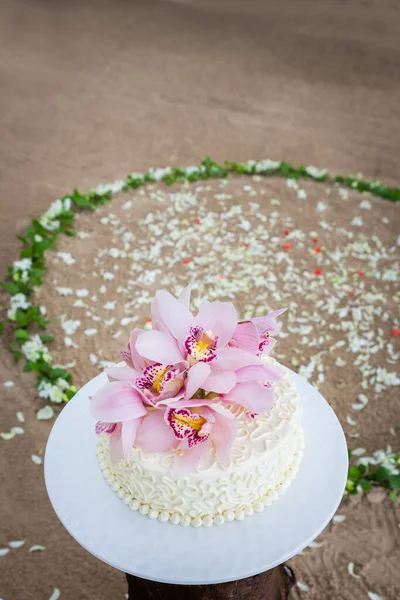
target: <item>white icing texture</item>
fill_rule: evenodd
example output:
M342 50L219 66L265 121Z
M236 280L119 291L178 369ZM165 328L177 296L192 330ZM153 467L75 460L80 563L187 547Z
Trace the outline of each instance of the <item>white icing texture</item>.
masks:
M283 378L273 385L275 402L268 414L258 416L254 419L247 417L244 409L238 405L231 407L238 422L238 433L232 448L230 464L225 468L218 463L212 450L207 455L198 469L179 479L171 478L170 469L175 450L164 454L147 452L133 447L131 460L112 465L110 461L108 436L104 433L99 437L97 450L100 467L107 482L125 504L150 518L175 524L209 527L214 524L219 525L227 521L240 520L256 512L260 512L286 490L295 474L302 455L303 441L301 421L302 413L301 401L290 375L286 371ZM275 359L267 358L265 362L270 365L277 365Z

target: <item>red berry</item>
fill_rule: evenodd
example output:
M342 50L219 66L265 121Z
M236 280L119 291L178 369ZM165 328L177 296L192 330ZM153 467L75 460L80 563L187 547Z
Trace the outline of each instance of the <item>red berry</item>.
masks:
M362 270L358 270L357 273L360 277L361 276L364 274Z
M201 219L199 218L197 219L196 220L196 224L200 224L201 223Z
M315 270L315 275L322 275L322 270L318 268L318 269Z
M290 243L286 243L284 246L285 250L289 250L291 249L291 245Z
M349 290L348 293L349 295L353 295L354 294L354 290Z
M289 230L285 230L284 233L285 235L289 235L290 233L290 231Z
M187 258L185 259L184 259L183 263L186 264L190 263L191 261L191 259Z
M242 246L244 247L248 247L248 244L247 243L243 243Z
M391 330L393 331L391 332L393 336L395 336L399 335L400 331L399 329L395 328Z
M313 241L314 243L318 243L318 238L314 238Z
M316 247L315 249L314 247L314 250L316 253L320 253L321 252L321 248L320 247Z

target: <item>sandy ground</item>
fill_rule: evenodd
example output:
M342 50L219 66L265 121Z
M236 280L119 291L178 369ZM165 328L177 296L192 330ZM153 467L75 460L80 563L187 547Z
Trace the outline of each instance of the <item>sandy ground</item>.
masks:
M1 264L8 265L17 255L16 235L55 198L77 186L81 189L151 166L170 164L197 164L207 153L217 159L284 158L295 163L313 164L342 172L361 171L365 176L392 182L398 181L399 132L399 24L397 3L391 0L357 3L324 1L278 2L155 2L13 2L6 0L0 10L0 140ZM46 498L41 469L29 457L43 452L51 424L36 421L34 410L41 404L33 395L32 378L13 365L6 351L1 349L0 381L13 380L16 386L3 389L2 430L17 424L16 411L25 412L25 434L3 443L0 455L2 510L0 547L12 540L25 540L25 545L0 557L0 597L4 600L47 600L55 587L60 587L63 599L124 598L125 579L81 550L59 524ZM323 547L310 549L292 562L300 580L309 586L309 592L296 591L294 595L317 600L366 598L369 590L394 600L399 554L398 519L391 503L359 499L340 508L347 520L330 526L324 535ZM393 393L383 399L384 410L360 414L357 445L383 448L390 440L390 415L396 414ZM363 213L366 236L376 234L388 248L398 230L398 210L373 199L373 211ZM332 403L344 422L358 382L355 369L345 368L346 377L329 380L327 389L341 389L343 396ZM63 300L53 292L45 297L59 317ZM290 216L288 191L278 186L276 193ZM356 581L347 574L346 564L351 561L362 578ZM82 257L78 239L63 249ZM323 243L335 249L336 231L328 233ZM47 550L27 553L32 544L42 544ZM82 380L93 372L84 367L76 376ZM100 350L109 338L105 335L96 339ZM377 224L377 215L389 217L389 223ZM67 361L67 351L62 345L59 360ZM244 202L242 190L234 191L239 203ZM318 202L311 189L307 190L310 201ZM299 213L297 226L306 229Z

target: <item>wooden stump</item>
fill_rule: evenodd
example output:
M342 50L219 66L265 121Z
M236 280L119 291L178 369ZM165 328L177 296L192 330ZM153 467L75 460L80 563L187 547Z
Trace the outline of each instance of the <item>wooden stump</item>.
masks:
M295 583L295 577L293 571L286 565L281 565L273 569L261 574L248 578L228 583L208 585L181 585L163 584L143 579L127 574L129 600L287 600L290 590Z

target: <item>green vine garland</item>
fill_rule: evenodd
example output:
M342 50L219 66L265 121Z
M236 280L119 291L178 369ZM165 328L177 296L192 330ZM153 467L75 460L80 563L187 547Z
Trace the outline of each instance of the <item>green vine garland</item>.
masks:
M364 181L358 174L345 177L340 175L332 176L327 171L301 165L296 168L287 162L267 160L239 163L226 161L222 166L208 157L197 167L150 169L146 174L130 174L125 180L102 186L87 193L82 193L75 189L72 194L55 201L39 219L33 219L24 236L17 236L23 245L19 260L9 267L6 281L0 284L11 296L11 307L8 312L8 320L12 339L8 347L15 360L26 358L23 370L36 373L36 386L42 396L58 403L69 401L77 390L72 384L72 377L64 368L54 367L46 344L52 342L54 337L36 333L30 334L32 327L45 330L49 322L40 307L30 303L35 287L42 285L46 269L44 257L46 250L55 248L55 242L61 233L71 236L76 235L73 226L73 211L75 207L92 210L109 202L113 194L122 190L136 189L147 183L161 181L171 186L177 182L193 182L215 178L225 178L230 174L243 175L278 176L290 179L304 179L341 185L357 190L362 193L366 192L393 202L400 202L400 189L387 187L378 181ZM362 466L352 466L349 472L347 493L355 493L361 489L368 491L373 484L380 484L392 489L392 500L397 495L394 490L400 488L399 474L391 477L389 472ZM0 321L0 334L4 328L4 323Z

